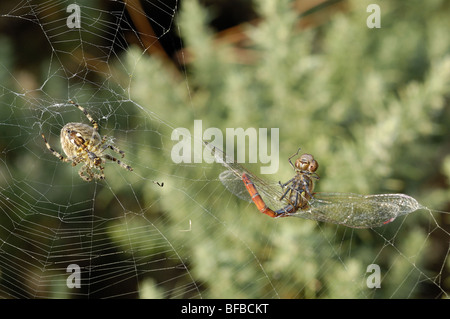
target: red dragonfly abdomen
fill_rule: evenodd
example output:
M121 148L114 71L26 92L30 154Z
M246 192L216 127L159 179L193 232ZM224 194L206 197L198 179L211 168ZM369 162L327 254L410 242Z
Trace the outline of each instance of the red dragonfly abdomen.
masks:
M252 181L249 178L247 174L243 173L242 178L246 188L250 195L252 200L255 204L260 212L269 216L273 218L276 217L284 217L294 212L294 208L291 204L282 209L274 211L267 206L258 192Z

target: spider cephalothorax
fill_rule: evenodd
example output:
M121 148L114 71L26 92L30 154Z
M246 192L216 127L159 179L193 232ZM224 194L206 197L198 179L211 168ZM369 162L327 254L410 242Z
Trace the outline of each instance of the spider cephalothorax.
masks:
M104 152L108 148L124 157L124 152L113 145L113 143L105 136L102 138L99 133L98 123L90 116L84 108L72 101L68 101L83 112L93 126L81 123L67 123L61 130L60 137L61 147L68 158L65 158L51 147L42 133L42 136L47 147L52 153L62 161L70 163L74 166L80 163L84 163L79 172L80 177L87 182L93 179L105 179L103 164L108 160L115 162L128 171L132 171L132 167L122 162L116 158Z

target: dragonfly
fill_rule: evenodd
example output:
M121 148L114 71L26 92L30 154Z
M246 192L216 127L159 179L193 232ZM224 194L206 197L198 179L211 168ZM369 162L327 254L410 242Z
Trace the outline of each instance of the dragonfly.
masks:
M205 146L211 153L217 162L222 164L226 169L218 176L222 183L229 191L241 199L254 203L260 212L274 218L286 217L290 216L347 226L353 228L371 228L383 226L393 221L399 216L406 215L420 209L427 209L412 197L404 194L384 194L364 195L349 193L338 193L314 192L314 182L320 178L316 172L319 165L311 154L302 154L293 164L291 159L299 153L300 149L288 159L295 172L295 176L285 183L268 181L255 175L218 148L204 141Z

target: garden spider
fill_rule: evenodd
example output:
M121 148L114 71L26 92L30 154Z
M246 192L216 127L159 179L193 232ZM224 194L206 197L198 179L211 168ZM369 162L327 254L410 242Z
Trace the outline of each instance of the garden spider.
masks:
M90 181L93 179L105 179L103 164L108 160L115 162L123 168L129 171L134 170L130 166L122 162L118 159L103 152L108 148L124 157L125 153L111 143L107 136L101 137L99 133L99 128L98 124L85 109L73 101L68 101L83 112L92 125L92 127L86 124L80 123L68 123L61 129L60 138L60 142L63 150L67 157L65 158L51 147L42 133L42 137L47 147L52 154L64 162L71 163L73 167L80 163L84 163L79 172L79 176L86 181Z

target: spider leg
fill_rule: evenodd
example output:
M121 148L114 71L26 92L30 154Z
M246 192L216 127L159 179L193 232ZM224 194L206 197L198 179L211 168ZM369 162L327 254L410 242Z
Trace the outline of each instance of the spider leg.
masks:
M92 180L93 175L88 166L85 165L81 167L78 173L79 173L79 175L83 180L88 182Z
M101 144L103 145L101 151L102 152L108 148L121 155L122 159L125 155L125 152L121 150L115 146L111 144L107 144L106 142L108 138L107 136L103 136Z
M133 168L126 164L122 162L116 158L108 154L104 154L103 157L104 158L108 160L114 161L115 162L123 168L128 170L129 171L133 171ZM151 181L161 187L165 186L164 185L163 181L162 183L155 181ZM102 170L102 174L103 172L103 168L101 168ZM104 176L103 177L104 179Z
M103 157L108 160L114 161L115 162L123 168L128 170L130 171L134 170L130 166L122 162L116 158L108 154L104 154Z
M94 173L93 174L93 178L96 179L102 180L106 178L105 177L103 170L103 167L100 167L99 170L100 170L100 174Z
M106 146L115 152L122 155L120 156L123 158L125 156L125 152L116 147L117 146L112 145L108 145Z
M47 141L44 135L45 134L41 134L42 137L46 146L51 153L56 157L60 159L61 161L65 162L69 162L71 161L66 158L65 158L59 153L52 148Z
M79 175L83 180L89 182L93 180L91 179L101 179L99 180L105 179L105 177L103 171L104 168L100 166L97 167L97 168L100 172L100 174L96 173L94 173L88 165L84 165L79 171Z
M81 111L83 112L83 113L88 119L92 125L95 131L98 131L99 129L98 124L92 117L83 107L71 100L68 102L72 104L75 106Z
M96 154L91 151L86 151L89 158L94 164L94 166L102 167L100 166L102 163L102 159L96 155Z
M80 156L75 156L77 157L70 158L71 163L72 161L72 166L76 166L78 164L82 162L82 158L78 157Z

